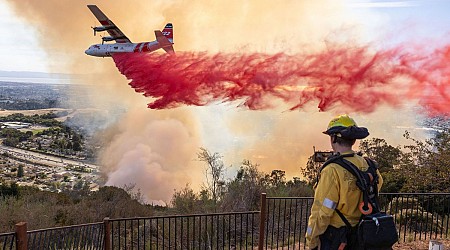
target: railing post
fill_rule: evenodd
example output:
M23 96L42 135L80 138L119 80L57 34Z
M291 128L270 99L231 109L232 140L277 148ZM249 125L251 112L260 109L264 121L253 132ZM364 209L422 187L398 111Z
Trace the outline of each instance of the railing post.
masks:
M266 212L266 193L261 193L261 200L260 205L261 203L260 212L260 216L259 235L259 239L258 250L263 250L264 244L265 230Z
M104 220L104 250L111 250L111 226L109 217L105 217Z
M16 241L16 250L27 250L28 247L27 246L28 241L27 236L27 223L25 222L20 222L15 225Z

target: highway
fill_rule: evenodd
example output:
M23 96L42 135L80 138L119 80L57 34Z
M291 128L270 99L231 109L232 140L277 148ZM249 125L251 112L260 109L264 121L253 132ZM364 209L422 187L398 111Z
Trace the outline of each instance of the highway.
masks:
M93 172L97 172L99 169L99 165L89 164L84 162L80 160L81 161L54 156L49 155L17 148L5 146L0 144L0 154L7 153L19 160L27 161L33 163L58 168L62 167L66 167L69 165L83 167L91 169Z

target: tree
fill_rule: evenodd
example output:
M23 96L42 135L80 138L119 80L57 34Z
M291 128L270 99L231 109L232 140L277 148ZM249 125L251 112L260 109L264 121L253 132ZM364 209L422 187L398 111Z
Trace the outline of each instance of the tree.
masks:
M19 189L18 185L14 182L10 184L9 185L1 183L0 184L0 196L18 196L19 192L18 189Z
M301 169L300 172L303 176L304 177L307 184L312 187L313 186L314 186L317 181L317 180L319 169L322 164L321 162L315 162L314 159L314 155L313 155L309 157L307 162L306 167Z
M288 192L289 190L288 196L293 197L310 197L314 195L314 192L312 188L308 184L306 181L302 181L301 179L297 177L293 177L293 179L288 181L286 184L287 188L288 186Z
M378 163L378 167L381 172L387 172L391 170L398 165L400 161L402 156L402 152L399 146L395 147L388 144L384 139L377 138L373 138L370 140L362 140L360 144L359 149L370 158L374 160Z
M223 179L223 175L225 170L225 167L221 156L217 153L211 154L208 150L204 148L200 148L200 152L197 154L198 160L205 162L207 164L206 168L207 186L207 190L210 194L215 205L220 198L225 184L225 182Z
M450 192L450 137L450 126L441 131L436 132L432 138L424 141L420 141L412 138L408 132L405 133L404 137L410 140L415 144L406 146L405 147L409 152L405 153L402 163L401 169L403 170L403 174L407 177L407 181L401 191L408 192Z
M175 191L172 198L171 203L174 209L183 214L192 213L198 211L198 207L195 205L197 205L199 200L197 195L188 184L180 191Z
M74 151L80 151L82 150L82 146L81 146L80 142L76 141L74 143L73 141L72 147Z
M281 170L272 170L272 171L270 175L271 176L267 175L269 181L271 185L272 186L276 186L283 185L286 183L285 179L286 181L285 175L285 171Z
M225 211L246 211L258 209L259 204L260 200L260 195L262 192L266 192L267 186L265 182L264 175L262 172L258 171L258 164L255 164L248 160L244 160L241 165L236 175L235 179L231 180L227 185L227 191L223 198L221 207Z
M24 167L21 163L18 167L17 176L19 178L23 177L24 175Z

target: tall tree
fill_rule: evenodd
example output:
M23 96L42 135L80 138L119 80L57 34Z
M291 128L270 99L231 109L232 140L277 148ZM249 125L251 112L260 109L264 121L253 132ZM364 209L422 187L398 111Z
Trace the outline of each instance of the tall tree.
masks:
M211 196L211 198L214 202L215 205L219 199L224 188L225 182L223 179L225 168L224 164L222 160L222 156L218 153L211 154L208 150L204 148L200 148L200 152L197 154L198 160L202 161L206 163L206 167L207 189Z

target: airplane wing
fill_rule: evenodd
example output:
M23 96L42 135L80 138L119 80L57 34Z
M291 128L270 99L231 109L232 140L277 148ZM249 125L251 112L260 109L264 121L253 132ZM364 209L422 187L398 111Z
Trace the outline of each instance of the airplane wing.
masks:
M118 43L131 43L131 42L122 32L96 5L87 5L87 6L98 20L104 27L108 27L106 30L113 39Z

